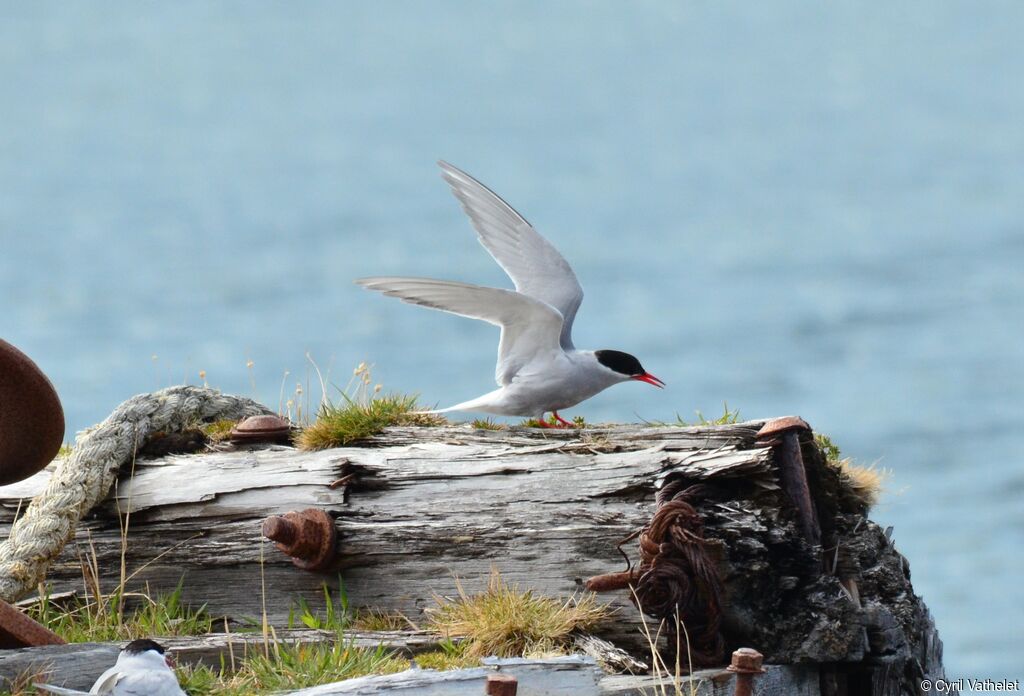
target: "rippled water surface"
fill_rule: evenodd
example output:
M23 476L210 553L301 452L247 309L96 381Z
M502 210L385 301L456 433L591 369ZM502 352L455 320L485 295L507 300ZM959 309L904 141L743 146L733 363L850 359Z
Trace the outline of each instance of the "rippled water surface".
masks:
M439 156L462 166L501 193L570 258L588 294L577 321L577 345L631 351L671 387L662 393L640 384L619 385L573 411L592 420L670 419L720 413L723 400L749 418L798 412L861 463L877 462L894 473L876 518L890 525L940 626L951 676L1022 678L1024 475L1021 396L1024 386L1024 53L1020 49L1024 6L1014 3L910 3L865 9L854 3L718 3L712 8L676 3L516 3L497 10L479 3L304 3L25 4L7 7L0 28L0 335L33 356L60 388L71 431L101 420L125 397L205 374L210 384L279 405L309 373L306 351L343 386L356 363L373 362L375 381L445 405L491 390L497 332L489 326L414 308L358 290L350 280L365 274L413 274L506 284L435 172Z

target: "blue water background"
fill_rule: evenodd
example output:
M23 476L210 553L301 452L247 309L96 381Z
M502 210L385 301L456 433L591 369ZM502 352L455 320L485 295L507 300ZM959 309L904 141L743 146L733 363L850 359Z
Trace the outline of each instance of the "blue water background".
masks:
M255 3L6 3L0 24L0 333L32 356L55 381L66 407L70 433L100 420L129 395L188 380L256 396L275 407L310 377L306 351L342 386L359 361L373 362L373 380L444 406L491 390L497 333L489 326L412 307L358 290L350 280L365 274L414 274L506 285L437 175L434 160L448 158L498 190L566 254L587 291L576 329L577 346L628 350L670 385L663 393L638 383L619 386L569 412L598 422L718 415L725 400L747 418L799 413L856 460L893 471L876 519L890 525L941 630L950 676L1022 678L1024 493L1024 78L1024 4L1010 2L798 3L754 3Z

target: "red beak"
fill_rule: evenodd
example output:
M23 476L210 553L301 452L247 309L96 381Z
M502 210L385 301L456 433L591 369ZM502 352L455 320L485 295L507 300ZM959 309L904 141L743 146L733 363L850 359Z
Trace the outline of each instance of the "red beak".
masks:
M662 380L649 373L645 373L641 375L632 377L633 380L645 382L659 388L664 388L665 384Z

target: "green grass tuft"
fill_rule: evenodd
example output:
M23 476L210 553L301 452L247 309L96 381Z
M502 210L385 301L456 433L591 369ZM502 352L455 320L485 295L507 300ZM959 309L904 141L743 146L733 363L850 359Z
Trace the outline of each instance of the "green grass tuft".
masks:
M421 653L415 657L416 664L423 669L431 669L442 671L476 667L481 664L478 656L467 655L468 642L455 642L450 639L446 639L439 644L440 649Z
M232 429L236 426L239 421L228 419L222 419L209 423L201 424L200 429L211 442L221 442L230 439Z
M440 415L412 413L417 410L417 397L409 395L375 395L364 402L359 402L342 393L345 401L343 405L324 404L315 423L304 429L296 439L297 446L305 450L316 450L347 445L380 433L387 427L397 425L410 425L433 426L445 424L445 419Z
M295 628L300 624L310 629L343 631L349 627L353 618L349 605L347 594L340 576L338 580L337 603L333 600L331 591L326 582L322 584L322 589L324 600L324 614L313 610L305 599L301 597L297 600L298 611L293 609L289 614L288 627Z
M723 413L720 417L709 419L699 410L694 411L698 419L694 422L688 422L681 418L680 414L676 414L676 421L673 425L681 427L708 426L712 426L731 425L739 422L740 413L738 409L734 410L730 410L727 403L723 401Z
M566 647L571 632L592 627L611 614L607 606L598 605L594 594L563 600L537 595L530 590L520 591L517 586L504 583L498 571L493 571L486 591L473 596L467 595L459 584L459 597L454 600L437 599L439 606L431 611L430 627L445 636L466 638L464 656L469 657L481 657L491 655L505 657L557 650Z
M839 463L842 459L840 448L833 442L829 436L819 433L814 433L814 439L827 462L835 464Z
M201 635L211 631L212 620L202 609L196 610L182 604L182 582L173 592L152 597L148 592L117 592L88 600L75 597L61 607L50 601L48 593L44 595L27 609L29 616L70 642L107 641L129 640L159 636ZM126 607L130 602L138 605L130 611Z
M499 431L500 430L507 430L507 426L503 424L495 422L492 418L487 418L483 419L476 419L471 422L471 426L475 429Z
M226 669L216 670L206 666L178 670L179 679L183 688L194 696L239 696L263 693L273 693L307 687L373 674L384 674L402 671L409 667L408 660L393 653L382 646L372 649L355 647L350 642L340 641L332 645L317 644L275 645L263 652L257 651L245 658L236 672L230 674Z
M539 428L551 426L561 429L569 429L562 424L552 415L542 421L535 418L526 419L520 423L521 427ZM576 416L572 419L573 427L577 429L582 429L588 426L583 416Z

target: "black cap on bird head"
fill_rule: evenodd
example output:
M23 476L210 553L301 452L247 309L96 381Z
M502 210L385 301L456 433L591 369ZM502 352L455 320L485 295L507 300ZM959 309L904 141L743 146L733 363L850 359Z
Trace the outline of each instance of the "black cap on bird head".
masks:
M664 388L664 382L647 372L635 356L621 351L613 350L597 350L594 354L599 363L609 369L631 379L648 383L659 388Z
M139 639L131 641L121 651L131 654L139 654L151 650L163 655L165 650L161 645L150 639Z

